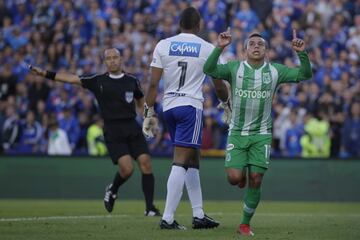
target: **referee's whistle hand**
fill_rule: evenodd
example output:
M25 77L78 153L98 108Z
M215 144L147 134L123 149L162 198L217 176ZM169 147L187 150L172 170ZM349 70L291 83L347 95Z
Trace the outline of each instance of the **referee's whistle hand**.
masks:
M37 75L42 76L44 77L46 73L46 71L38 67L37 67L30 65L29 64L29 68L31 72Z

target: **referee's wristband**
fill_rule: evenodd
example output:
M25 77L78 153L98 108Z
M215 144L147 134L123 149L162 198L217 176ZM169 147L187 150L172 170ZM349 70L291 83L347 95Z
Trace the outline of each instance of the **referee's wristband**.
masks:
M45 78L53 80L55 80L56 72L48 71L46 71Z

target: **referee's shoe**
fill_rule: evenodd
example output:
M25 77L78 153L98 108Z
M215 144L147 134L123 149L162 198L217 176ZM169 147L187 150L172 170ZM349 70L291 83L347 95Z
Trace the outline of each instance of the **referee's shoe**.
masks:
M211 218L205 214L203 218L201 218L193 217L192 228L195 229L207 229L214 228L218 227L220 223Z
M111 188L112 184L110 184L106 187L105 191L104 202L105 209L110 213L112 212L117 195L113 193L112 194Z
M151 209L149 209L145 210L144 215L149 217L153 217L156 216L154 217L162 216L160 212L157 208L153 206Z

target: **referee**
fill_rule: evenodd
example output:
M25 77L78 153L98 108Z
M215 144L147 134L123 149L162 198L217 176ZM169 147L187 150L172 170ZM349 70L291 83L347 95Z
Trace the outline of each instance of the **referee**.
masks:
M134 169L132 159L137 160L140 169L142 173L142 189L144 193L146 205L145 216L160 216L159 210L153 205L154 191L154 180L148 147L142 132L141 128L136 121L136 105L142 108L144 104L144 95L142 91L138 80L134 77L123 72L122 69L122 60L120 52L114 48L104 50L104 61L107 68L107 72L103 74L98 74L88 77L81 77L72 74L48 71L42 69L37 67L30 66L31 71L36 74L57 81L81 85L91 91L95 96L98 102L104 121L104 136L106 145L110 156L114 165L118 165L119 168L115 175L113 182L106 187L104 202L105 207L108 212L112 212L119 187L126 182L128 178L132 175Z

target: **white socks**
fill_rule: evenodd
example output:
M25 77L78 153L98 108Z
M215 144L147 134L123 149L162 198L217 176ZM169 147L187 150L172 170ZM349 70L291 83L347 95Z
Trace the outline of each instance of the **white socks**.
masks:
M200 183L199 170L195 168L188 168L186 175L185 182L188 194L191 204L193 212L193 217L196 217L201 219L204 218L203 204L201 187Z
M162 219L169 223L170 225L174 220L174 214L177 208L182 196L184 183L185 181L186 170L182 167L173 165L167 182L167 191L165 208Z
M199 170L195 168L190 168L186 171L183 167L173 165L167 182L167 191L165 208L162 219L171 224L174 220L174 215L182 196L184 183L186 184L188 194L191 204L193 212L193 216L201 219L204 218L203 204L201 187L200 183Z

